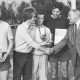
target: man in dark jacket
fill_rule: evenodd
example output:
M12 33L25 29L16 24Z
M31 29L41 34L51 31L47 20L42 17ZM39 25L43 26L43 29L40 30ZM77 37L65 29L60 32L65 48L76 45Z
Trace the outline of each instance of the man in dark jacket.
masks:
M54 49L56 53L63 47L67 44L68 44L71 54L71 58L72 64L74 68L74 74L75 80L80 80L80 11L76 10L70 10L68 17L71 23L74 23L74 25L72 25L69 27L65 37L63 37L65 38L52 49Z

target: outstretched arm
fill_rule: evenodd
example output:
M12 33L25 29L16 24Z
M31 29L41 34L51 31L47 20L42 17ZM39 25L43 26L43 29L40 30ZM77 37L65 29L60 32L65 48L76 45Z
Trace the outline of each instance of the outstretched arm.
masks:
M55 52L56 53L58 53L68 42L68 31L66 35L56 46L55 44L54 48L53 46L51 50Z

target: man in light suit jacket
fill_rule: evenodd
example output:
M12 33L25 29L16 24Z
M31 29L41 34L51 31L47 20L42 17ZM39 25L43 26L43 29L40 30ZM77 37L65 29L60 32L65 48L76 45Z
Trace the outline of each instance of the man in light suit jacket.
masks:
M67 43L69 47L71 52L71 58L72 64L74 67L74 72L75 80L80 80L80 11L76 10L70 10L68 16L68 20L69 18L70 22L75 24L76 25L72 25L69 27L66 35L62 41L52 48L55 52L56 53L62 49L62 47L64 47Z

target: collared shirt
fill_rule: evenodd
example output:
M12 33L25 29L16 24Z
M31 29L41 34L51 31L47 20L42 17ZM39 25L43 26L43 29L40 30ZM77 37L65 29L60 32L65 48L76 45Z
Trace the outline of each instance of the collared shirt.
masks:
M7 52L8 46L8 40L13 39L13 35L10 27L8 23L1 21L0 22L0 52Z
M80 20L78 20L77 24L76 22L77 26L77 30L78 29L80 24Z
M19 25L16 31L15 40L15 50L19 52L25 53L29 53L32 49L32 47L37 49L41 46L39 45L35 42L34 42L29 34L28 26L29 28L29 26L27 22L24 22L20 25Z
M76 33L79 28L80 22L80 20L78 20L74 25L74 32Z
M52 15L50 16L54 19L60 18L61 16L60 14L59 17L56 18Z

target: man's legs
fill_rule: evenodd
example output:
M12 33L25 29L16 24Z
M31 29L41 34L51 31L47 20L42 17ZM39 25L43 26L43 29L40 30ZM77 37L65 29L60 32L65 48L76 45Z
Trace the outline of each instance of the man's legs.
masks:
M80 57L77 53L76 60L76 66L74 68L74 72L75 80L80 80Z
M47 80L47 76L48 64L48 56L46 55L42 55L41 57L40 55L39 66L39 80Z
M59 55L60 67L61 71L60 69L62 75L60 76L62 76L62 80L69 80L68 71L69 62L70 58L70 51L66 45L61 51Z
M40 56L34 55L33 58L33 67L32 76L32 80L37 80L38 71L39 67L39 62Z
M22 73L23 71L23 80L32 80L32 73L33 61L33 54L32 53L28 53L28 55L26 61L24 65L23 69Z
M0 80L8 80L9 71L7 70L5 71L0 71Z
M22 70L27 58L27 54L23 53L21 53L14 51L13 54L13 80L21 80Z
M62 76L62 80L68 80L69 79L68 76L68 66L69 62L68 61L66 62L60 62L60 67Z
M51 67L52 79L53 80L58 80L58 59L55 55L55 57L51 57L51 55L49 58Z
M51 70L52 76L52 80L58 80L58 62L54 63L50 63L51 65Z

